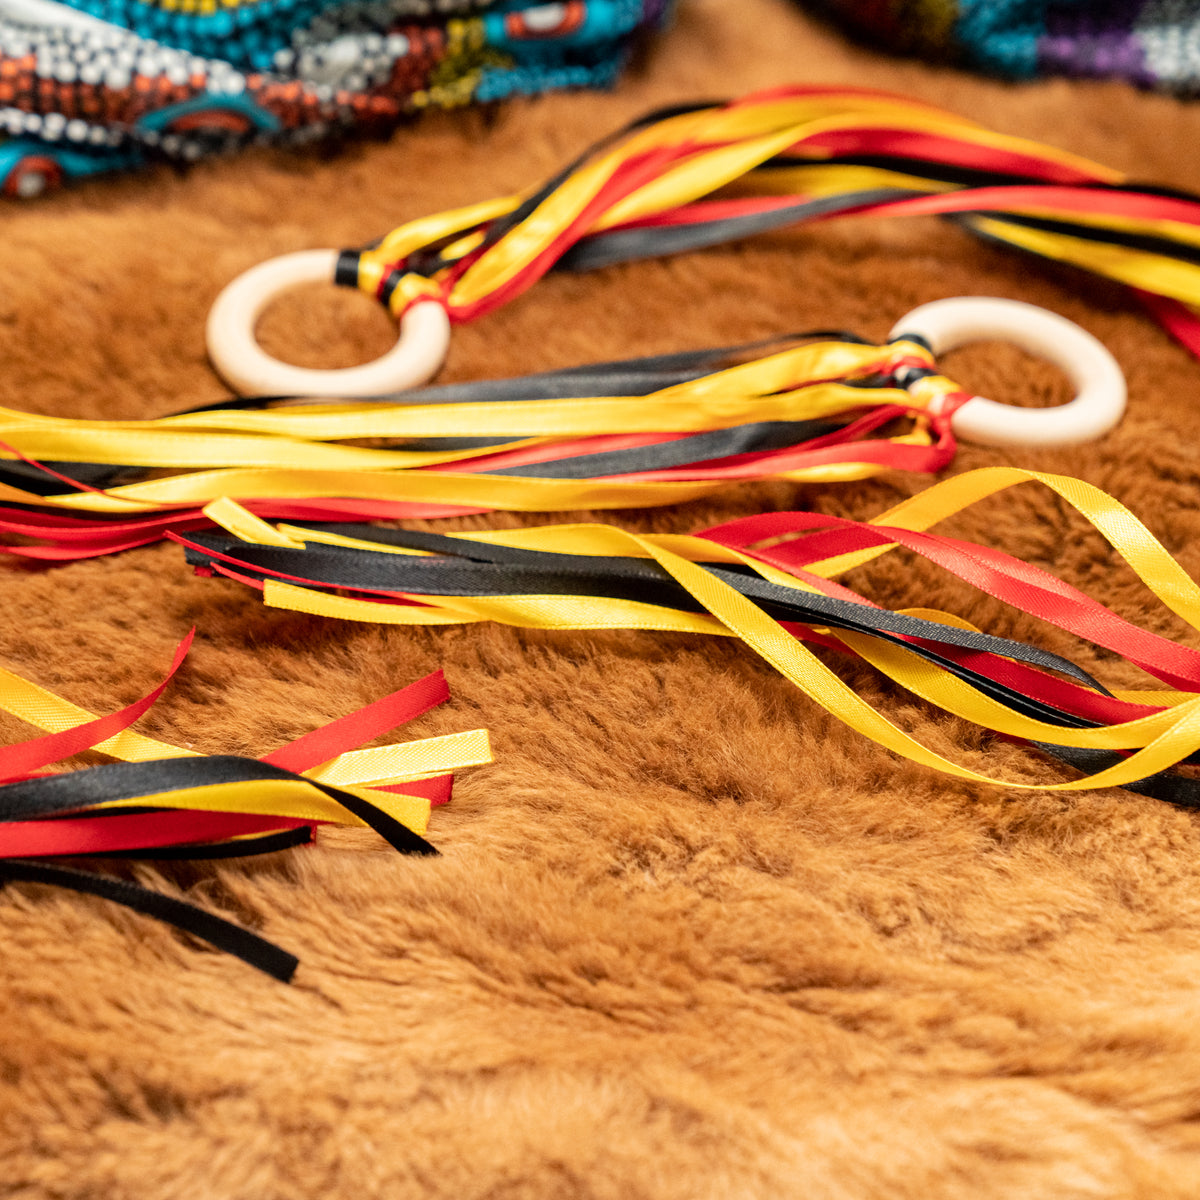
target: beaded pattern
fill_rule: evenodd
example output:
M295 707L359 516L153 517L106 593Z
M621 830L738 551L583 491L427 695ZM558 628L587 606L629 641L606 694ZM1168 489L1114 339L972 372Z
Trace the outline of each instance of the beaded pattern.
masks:
M959 62L970 67L1019 79L1060 74L1081 77L1125 79L1139 86L1161 88L1185 95L1200 95L1200 0L902 0L816 0L816 5L849 24L871 40L905 52Z
M405 116L428 107L449 107L560 88L608 86L615 81L634 35L664 23L670 0L567 0L561 3L477 0L99 0L0 0L0 193L30 197L71 178L138 165L154 157L186 162L252 142L304 143L353 130L384 132Z

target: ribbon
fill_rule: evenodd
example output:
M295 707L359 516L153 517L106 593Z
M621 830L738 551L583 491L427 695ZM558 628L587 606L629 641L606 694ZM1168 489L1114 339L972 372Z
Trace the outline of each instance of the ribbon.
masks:
M662 505L697 498L744 481L777 478L800 482L856 480L894 469L932 472L949 463L956 448L949 418L968 395L938 372L928 349L912 339L875 346L848 335L817 334L760 344L615 362L515 379L423 389L388 401L271 406L262 402L232 402L146 421L84 421L0 411L0 551L56 561L111 553L210 524L204 506L229 497L260 518L335 521L435 517L501 509L521 512Z
M1008 468L990 468L947 479L867 523L809 513L775 513L732 522L692 536L638 534L595 523L499 532L442 535L359 526L271 526L229 504L223 530L174 535L199 573L222 576L261 589L266 604L327 617L399 625L471 623L486 620L533 628L666 630L738 637L826 710L897 754L971 782L1066 791L1117 785L1185 804L1200 804L1200 782L1172 770L1200 751L1200 652L1135 626L1053 575L1004 553L930 532L935 523L1010 486L1037 481L1069 503L1113 545L1152 593L1192 627L1200 628L1200 590L1133 514L1100 490L1070 478ZM845 571L902 547L1025 612L1126 658L1154 677L1152 688L1111 690L1070 661L1038 647L987 634L955 614L923 609L889 611L836 581ZM1046 785L1004 781L950 760L921 744L855 694L804 643L826 646L856 656L928 703L1088 770L1086 777Z
M159 697L181 665L193 638L191 633L179 644L167 677L141 700L107 717L98 717L10 673L0 671L0 708L51 732L0 751L0 879L53 883L113 900L187 930L286 982L298 961L271 943L191 905L124 882L34 861L65 856L219 858L272 852L309 841L320 824L369 826L401 854L436 854L424 835L432 804L448 801L454 770L491 761L488 737L483 730L361 750L358 746L416 718L450 698L440 671L312 732L258 760L231 756L202 755L138 734L129 728ZM56 773L46 767L88 748L120 761Z

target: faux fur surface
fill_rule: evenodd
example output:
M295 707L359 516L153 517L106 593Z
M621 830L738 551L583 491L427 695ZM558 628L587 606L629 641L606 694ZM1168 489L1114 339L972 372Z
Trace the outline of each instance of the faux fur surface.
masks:
M97 711L112 711L149 689L190 625L200 630L189 663L141 727L205 751L258 754L442 665L455 701L412 727L419 735L490 726L497 763L465 773L430 827L441 858L404 860L364 831L252 863L111 867L254 926L302 957L292 987L105 903L24 884L0 891L0 1196L24 1200L594 1197L633 1200L1195 1197L1200 1191L1200 817L1121 791L1068 795L967 786L898 759L842 728L741 646L675 635L365 628L265 610L249 590L189 575L178 548L168 545L56 568L0 564L0 664ZM788 80L869 83L929 99L1005 131L1049 141L1153 181L1200 190L1200 107L1110 84L1005 85L856 49L785 0L682 0L676 22L611 95L573 95L440 116L325 162L270 153L92 186L35 205L0 208L0 321L4 405L43 413L127 417L165 413L223 395L203 353L203 317L220 287L242 268L287 249L360 244L408 218L522 187L548 174L598 135L656 104L730 95ZM548 280L497 314L457 331L443 380L469 379L833 326L879 338L914 304L959 293L1011 296L1055 308L1104 339L1128 373L1132 403L1124 424L1098 445L1035 453L962 446L954 471L1003 462L1080 475L1133 507L1194 577L1200 574L1200 368L1117 289L1017 258L933 221L842 221L673 259ZM1184 638L1171 614L1146 603L1120 559L1045 493L1028 486L955 522L952 529L1039 562L1146 626ZM317 288L282 301L263 322L267 345L298 362L339 366L384 349L391 327L365 299ZM929 481L900 475L845 487L754 486L685 508L617 515L632 528L683 531L766 508L806 507L869 516ZM1040 640L1121 686L1112 664L908 560L892 556L855 578L880 603L951 607L992 632ZM1012 780L1050 781L1054 768L845 667L845 676L935 749ZM947 371L976 390L1021 405L1065 399L1063 379L1008 347L987 345L949 355ZM4 718L0 739L27 737L28 727Z

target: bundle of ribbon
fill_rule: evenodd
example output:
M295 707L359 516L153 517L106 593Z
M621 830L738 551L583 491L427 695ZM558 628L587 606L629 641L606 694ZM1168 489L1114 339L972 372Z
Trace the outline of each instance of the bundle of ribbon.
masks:
M194 905L123 880L43 861L65 857L208 859L270 853L310 841L321 824L371 827L401 854L436 854L424 836L432 806L449 800L454 770L491 761L486 731L479 730L368 749L354 749L442 704L450 695L440 671L257 759L204 755L140 734L129 727L153 705L181 665L193 638L190 633L180 644L166 679L139 701L101 718L0 668L0 708L51 733L0 750L0 879L47 883L103 897L172 924L287 982L298 963L294 956L258 936ZM50 765L91 749L119 761L67 771L50 771Z
M504 4L490 0L350 0L182 0L0 0L0 137L0 193L30 197L67 178L132 167L157 156L185 162L252 141L299 143L352 131L387 131L405 116L431 106L454 106L559 88L609 85L615 80L637 32L663 23L669 0L510 0Z
M1200 590L1134 515L1105 493L1078 480L997 466L947 479L866 523L806 512L774 513L739 520L690 536L639 535L604 525L569 525L514 531L445 535L364 527L271 526L227 500L212 514L226 531L174 535L200 574L218 575L261 589L267 605L335 618L400 625L453 625L488 620L534 628L666 630L739 637L811 698L853 728L905 757L972 782L1004 783L930 751L869 705L803 644L811 643L856 655L922 699L1089 772L1085 777L1055 784L1004 784L1070 790L1118 785L1181 804L1200 804L1200 781L1174 770L1200 750L1200 652L1137 627L1049 573L997 550L928 532L938 521L1014 484L1037 481L1078 511L1106 538L1159 600L1194 628L1200 627ZM1136 664L1157 682L1151 690L1111 690L1074 664L1040 648L981 632L956 615L921 608L890 612L835 581L838 574L903 547L997 598Z
M513 379L411 391L391 402L272 406L231 402L148 422L86 422L0 411L0 500L0 533L18 539L0 550L30 558L67 559L112 553L208 523L203 506L220 498L235 498L260 517L325 521L441 517L499 509L522 511L639 507L691 500L739 482L773 477L799 482L846 482L893 469L936 472L954 457L957 429L977 441L1061 443L1090 439L1115 424L1124 408L1124 382L1118 365L1096 340L1063 318L1017 302L962 297L921 307L898 323L892 341L876 346L844 334L792 339L802 343L730 366L718 365L741 353L762 354L763 344L614 362ZM923 334L905 332L912 324L945 342L955 329L1007 336L1060 362L1079 389L1074 401L1054 409L1019 410L970 395L940 374Z
M1200 354L1200 236L1200 198L1126 180L1115 170L1025 139L1002 135L934 107L883 92L795 86L762 92L725 104L700 104L651 113L597 145L539 188L403 224L365 251L303 251L253 268L219 297L209 320L209 353L224 378L243 395L375 395L422 382L442 363L452 323L474 320L519 295L550 269L584 270L718 244L768 230L838 216L942 215L985 238L1130 285L1175 335ZM401 342L375 365L338 372L305 372L267 357L253 340L254 320L274 295L299 281L323 280L357 288L378 299L401 321Z
M166 418L136 422L88 422L0 411L0 530L14 540L2 550L29 558L66 559L111 553L209 523L203 506L220 498L235 498L260 517L327 521L440 517L498 509L529 511L650 506L694 499L735 483L770 477L809 482L858 480L891 469L934 472L950 461L956 448L952 422L988 414L989 401L974 399L938 372L929 347L902 334L885 345L822 336L730 367L717 365L739 352L762 353L762 345L610 363L515 379L413 391L391 403L347 403L279 407L227 403ZM1081 361L1098 363L1102 427L1084 424L1078 414L1091 404L1086 378L1074 403L1058 409L1024 411L998 405L999 433L1054 419L1080 441L1119 418L1124 392L1120 371L1096 340L1062 319L1016 303L956 301L951 309L960 316L984 307L995 330L998 315L1036 323L1044 342L1078 376ZM913 315L920 326L929 321L929 307Z

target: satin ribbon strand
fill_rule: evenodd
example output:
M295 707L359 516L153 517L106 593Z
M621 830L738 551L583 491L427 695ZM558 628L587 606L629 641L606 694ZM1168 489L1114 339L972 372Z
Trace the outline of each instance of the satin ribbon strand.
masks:
M125 881L45 863L14 858L0 858L0 882L17 881L46 884L100 897L165 922L202 939L284 983L290 982L299 964L297 957L256 934L193 905Z

